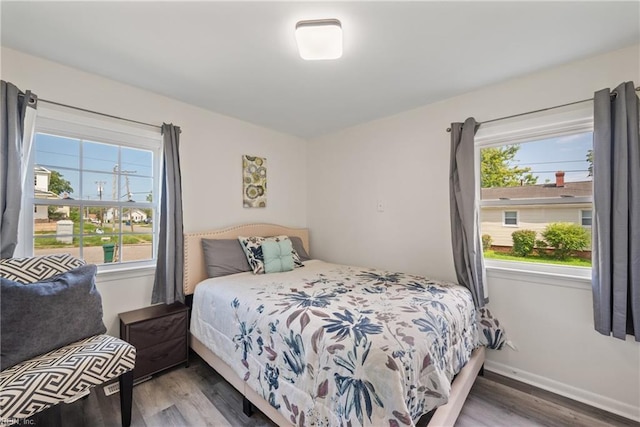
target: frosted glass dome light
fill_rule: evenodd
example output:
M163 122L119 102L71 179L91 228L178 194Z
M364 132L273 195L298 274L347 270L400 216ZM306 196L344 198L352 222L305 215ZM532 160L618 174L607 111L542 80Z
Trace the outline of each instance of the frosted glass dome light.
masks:
M300 21L296 24L295 33L297 43L300 56L306 60L324 60L337 59L341 57L343 52L342 41L342 29L340 21L336 19L323 19L317 20Z

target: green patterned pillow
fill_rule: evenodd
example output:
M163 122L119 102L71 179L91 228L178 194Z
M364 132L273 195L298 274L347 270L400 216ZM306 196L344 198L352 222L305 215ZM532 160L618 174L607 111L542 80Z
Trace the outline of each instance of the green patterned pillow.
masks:
M266 240L261 244L263 254L264 270L266 274L280 272L290 271L294 269L294 263L292 253L292 243L288 238L277 242L275 241Z

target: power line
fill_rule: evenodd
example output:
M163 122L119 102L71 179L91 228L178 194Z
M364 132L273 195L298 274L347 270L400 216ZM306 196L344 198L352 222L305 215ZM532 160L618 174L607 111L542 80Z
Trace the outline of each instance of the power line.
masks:
M567 160L565 161L558 161L538 162L517 163L517 165L536 165L549 164L570 163L584 163L588 161L584 160Z
M528 173L555 173L560 171L557 170L545 170L541 171L535 170L532 170L527 172ZM562 170L561 172L588 172L588 170L586 169L580 169L576 170L575 169L571 170Z
M39 153L43 153L52 154L71 157L80 158L80 156L75 154L70 154L53 151L41 150L36 150L36 154ZM152 165L126 161L122 165L134 165L144 167L152 168ZM86 160L93 160L112 163L114 162L103 158L99 158L84 156L83 159Z

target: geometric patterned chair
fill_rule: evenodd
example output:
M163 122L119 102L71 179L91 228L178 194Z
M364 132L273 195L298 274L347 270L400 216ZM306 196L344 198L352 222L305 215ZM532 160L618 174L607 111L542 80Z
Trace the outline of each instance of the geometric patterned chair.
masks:
M72 400L76 396L98 385L115 378L119 378L122 427L128 427L131 422L131 415L133 380L133 370L135 366L136 349L128 343L112 336L103 334L89 337L19 363L0 372L0 418L2 425L23 424L22 420L63 402ZM63 264L52 262L48 256L44 263L49 265L43 267L43 261L38 262L36 267L27 259L14 259L18 262L8 265L4 259L0 267L0 275L11 280L21 279L25 283L35 282L75 267L84 263L76 258L55 259ZM26 268L26 278L22 273L21 268Z

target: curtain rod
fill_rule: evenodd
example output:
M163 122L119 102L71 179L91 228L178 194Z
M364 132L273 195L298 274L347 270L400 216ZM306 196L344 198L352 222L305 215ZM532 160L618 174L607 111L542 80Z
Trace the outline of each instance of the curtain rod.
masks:
M492 119L477 123L480 125L502 120L518 117L522 116L550 110L564 107L578 104L591 101L595 98L590 98L558 105L541 109L526 112L507 116ZM446 129L446 132L450 133L452 129L450 127ZM636 92L640 91L640 86L635 88Z
M115 119L137 124L148 126L160 129L162 129L162 126L157 125L131 119L125 118L118 116L112 115L78 107L49 100L40 98L39 97L38 101L69 108L81 111L99 115Z
M131 119L125 118L118 116L112 115L78 107L41 98L37 98L38 102L43 102L64 107L69 108L80 111L86 112L103 116L132 123L148 126L160 129L162 129L162 126L157 125ZM20 91L19 94L21 96L25 96L24 92Z

